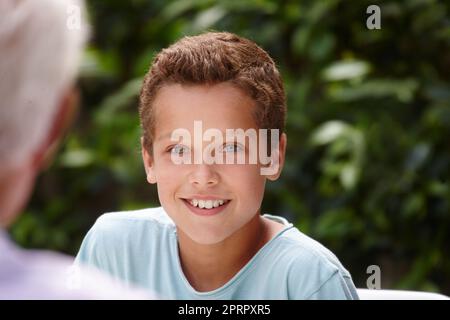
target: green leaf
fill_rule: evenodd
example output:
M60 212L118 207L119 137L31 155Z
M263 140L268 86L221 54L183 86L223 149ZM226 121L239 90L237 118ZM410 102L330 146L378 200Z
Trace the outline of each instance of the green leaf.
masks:
M357 78L361 78L367 75L371 69L369 63L364 61L352 60L342 61L336 62L324 69L322 76L324 80L331 81L336 81L352 79Z

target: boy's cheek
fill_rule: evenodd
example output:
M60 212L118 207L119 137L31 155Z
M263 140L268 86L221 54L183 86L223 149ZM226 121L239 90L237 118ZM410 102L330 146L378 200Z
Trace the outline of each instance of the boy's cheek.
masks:
M163 207L169 208L173 206L175 203L175 194L176 194L170 187L170 185L167 185L166 181L163 181L159 182L158 180L157 186L158 196L160 203Z

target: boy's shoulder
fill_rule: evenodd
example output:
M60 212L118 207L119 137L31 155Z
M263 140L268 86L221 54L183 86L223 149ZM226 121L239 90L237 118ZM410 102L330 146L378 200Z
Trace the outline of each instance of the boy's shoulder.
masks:
M166 228L171 228L175 226L174 222L168 215L162 207L155 207L153 208L148 208L136 210L124 211L110 212L102 214L96 221L96 225L109 226L107 225L124 227L129 226L140 225L144 224L145 225L153 224L158 227Z
M350 274L341 263L334 253L322 244L304 233L294 226L289 227L291 228L287 228L274 240L274 245L271 249L273 255L275 255L278 260L284 261L286 265L299 271L303 269L309 269L321 270L329 275L338 272L345 277L350 277Z
M175 232L176 228L174 222L167 214L162 207L156 207L137 210L112 212L102 214L97 220L87 235L97 238L100 237L109 240L119 239L121 241L135 239L141 239L144 237L157 237L163 234L169 235Z
M352 299L358 298L350 273L341 263L334 253L319 242L305 234L295 227L292 226L282 231L272 244L266 255L264 265L270 269L279 283L287 280L289 295L296 298L307 299L321 297L327 299L335 297L339 298Z

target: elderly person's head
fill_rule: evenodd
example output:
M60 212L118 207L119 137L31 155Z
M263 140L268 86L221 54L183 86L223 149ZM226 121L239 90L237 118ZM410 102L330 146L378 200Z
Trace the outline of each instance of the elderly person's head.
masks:
M55 144L67 124L67 120L76 101L73 87L80 56L88 31L83 19L84 11L83 3L79 0L0 0L0 227L8 226L26 202L33 187L36 176L42 166L46 156Z

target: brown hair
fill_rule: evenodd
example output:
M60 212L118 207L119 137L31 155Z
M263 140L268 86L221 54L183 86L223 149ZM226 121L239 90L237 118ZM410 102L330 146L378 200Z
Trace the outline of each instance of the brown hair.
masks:
M274 62L266 52L252 41L227 32L209 32L195 36L185 37L158 53L154 59L151 67L144 79L140 95L139 113L144 139L144 146L148 152L152 152L153 139L155 122L152 104L159 89L165 85L172 84L185 84L189 85L202 84L212 85L223 82L229 82L249 95L256 103L254 114L255 121L259 128L280 130L280 135L284 131L286 112L285 94L282 80Z

